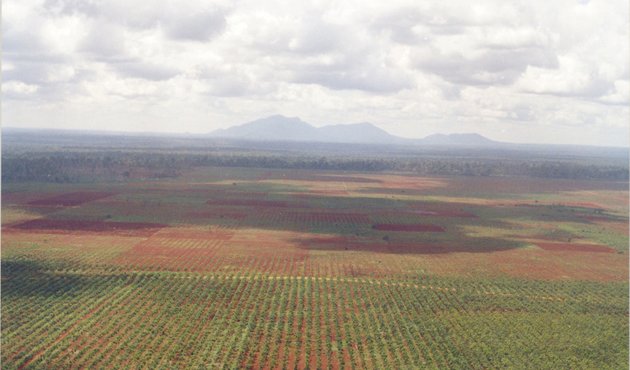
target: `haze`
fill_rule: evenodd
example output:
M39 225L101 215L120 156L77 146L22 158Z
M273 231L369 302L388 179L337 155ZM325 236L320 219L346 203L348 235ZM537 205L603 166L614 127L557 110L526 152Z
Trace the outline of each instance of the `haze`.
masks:
M245 1L233 2L132 2L128 1L10 0L3 2L2 114L4 127L205 133L276 114L297 116L318 127L330 124L369 122L394 135L417 139L434 133L474 132L499 141L627 146L629 131L630 61L628 44L629 14L628 1L484 1L471 4L460 1L406 2L402 1L316 2Z

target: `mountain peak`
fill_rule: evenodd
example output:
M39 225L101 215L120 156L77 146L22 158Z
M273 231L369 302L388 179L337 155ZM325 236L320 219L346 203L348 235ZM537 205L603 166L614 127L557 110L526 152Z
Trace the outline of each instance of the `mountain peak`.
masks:
M263 118L225 129L215 131L210 134L214 136L229 138L252 140L278 141L287 140L298 141L305 137L312 135L315 128L297 117L288 117L280 115L273 115L268 117Z
M398 144L443 145L482 145L495 144L495 142L475 133L447 134L439 134L431 135L423 139L406 139L392 135L380 128L368 122L362 122L350 124L338 124L325 126L317 128L303 121L298 117L289 117L277 114L228 128L214 131L210 135L218 137L249 140L268 141L291 141L314 142L347 143Z

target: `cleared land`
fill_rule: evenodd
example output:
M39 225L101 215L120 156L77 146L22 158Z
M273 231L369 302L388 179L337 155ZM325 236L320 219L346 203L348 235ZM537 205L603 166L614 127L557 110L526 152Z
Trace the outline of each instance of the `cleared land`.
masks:
M293 170L210 168L191 169L178 178L93 184L5 184L2 196L2 361L5 369L66 368L344 368L490 368L585 369L628 368L628 182L465 177L420 177L402 174Z

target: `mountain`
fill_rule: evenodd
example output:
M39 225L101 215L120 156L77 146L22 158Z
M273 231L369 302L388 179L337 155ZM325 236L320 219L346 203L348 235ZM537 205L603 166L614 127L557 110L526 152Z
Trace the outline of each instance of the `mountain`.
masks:
M421 140L421 143L427 145L467 145L472 146L497 144L498 143L483 136L475 133L463 133L459 134L436 134L430 135Z
M324 126L317 129L320 138L325 142L366 143L398 143L407 141L405 139L394 136L379 128L369 123L358 123L356 124L344 124Z
M210 135L214 137L266 141L294 141L317 142L348 143L391 143L405 141L404 139L391 135L385 131L369 123L364 123L341 125L331 125L317 128L295 117L287 117L278 115L260 119L240 125L214 131Z
M423 139L408 139L395 136L369 123L365 123L330 125L317 128L296 117L287 117L280 115L275 115L225 129L220 129L209 133L211 137L261 141L286 141L309 142L338 143L398 144L417 145L459 145L474 146L499 144L476 133L455 134L439 134L431 135Z
M269 117L260 119L247 123L225 129L217 130L211 133L211 136L239 139L269 141L310 141L318 135L317 129L296 117L286 117L279 115L275 115Z

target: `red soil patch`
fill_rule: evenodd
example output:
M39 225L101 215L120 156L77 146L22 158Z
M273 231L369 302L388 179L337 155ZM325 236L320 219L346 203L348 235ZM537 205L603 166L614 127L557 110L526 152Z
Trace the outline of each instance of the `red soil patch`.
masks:
M246 213L226 211L216 210L215 211L211 211L191 212L186 215L196 218L223 218L235 220L241 220L247 217Z
M377 230L388 231L414 232L444 232L445 230L443 227L435 225L425 224L375 224L372 228Z
M28 203L29 205L44 206L76 206L87 202L104 198L114 195L114 193L104 192L73 192L51 197L32 201Z
M305 207L301 204L293 204L289 202L283 201L266 200L244 199L223 199L219 200L210 200L205 203L212 205L235 206L265 207L290 208L294 208Z
M101 232L120 235L150 236L160 229L169 226L164 224L135 222L111 222L78 220L62 220L40 219L35 219L12 226L12 228L16 229L34 231L59 232L65 233L82 232Z
M179 239L186 239L209 240L230 240L233 236L235 232L218 229L206 230L193 229L177 228L167 228L159 231L155 236L162 238Z
M541 248L548 251L563 251L586 252L613 253L617 252L615 249L605 246L589 244L558 243L539 243L541 242L535 244Z
M117 257L113 262L120 265L133 266L137 268L153 268L180 271L207 271L217 266L212 265L216 262L216 255L222 248L224 241L219 239L215 240L175 239L161 237L163 235L155 235L150 238L142 241Z

